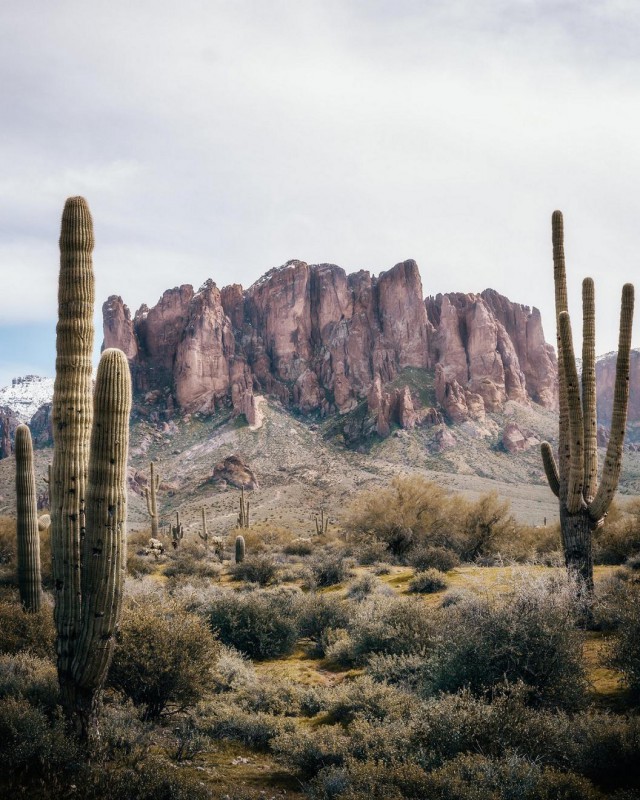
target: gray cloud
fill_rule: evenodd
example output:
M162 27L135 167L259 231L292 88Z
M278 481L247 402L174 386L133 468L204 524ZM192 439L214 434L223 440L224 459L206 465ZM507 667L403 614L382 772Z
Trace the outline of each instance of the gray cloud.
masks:
M59 216L66 195L85 194L96 221L98 298L120 293L131 306L155 302L165 288L185 282L251 283L266 270L293 257L379 271L411 256L420 264L425 292L479 291L488 286L542 309L548 340L553 332L550 214L556 206L565 210L571 293L577 300L583 275L594 275L598 292L598 350L615 348L619 291L623 282L637 277L640 158L637 147L640 124L638 39L640 14L635 4L623 2L436 2L365 0L318 2L168 2L27 2L0 9L0 98L3 110L0 191L0 262L3 278L0 312L5 320L24 321L54 317Z

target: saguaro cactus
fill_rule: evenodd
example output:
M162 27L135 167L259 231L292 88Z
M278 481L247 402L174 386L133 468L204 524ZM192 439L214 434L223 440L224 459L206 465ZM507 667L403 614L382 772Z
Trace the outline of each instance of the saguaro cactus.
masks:
M81 733L89 735L95 721L97 706L113 645L113 636L119 617L125 534L126 463L128 450L128 421L132 399L128 363L121 351L107 350L102 356L97 375L94 428L91 434L93 412L91 391L94 285L91 254L94 242L91 215L83 197L68 198L63 214L60 241L59 317L56 342L57 355L53 402L54 449L50 483L51 501L52 550L57 636L58 673L63 707ZM87 488L90 437L92 447L90 492Z
M249 501L247 500L245 504L244 493L244 487L241 487L240 506L237 523L236 527L243 528L249 528Z
M328 530L328 524L329 520L328 516L325 518L323 509L321 509L320 519L316 513L315 517L315 521L316 533L320 535L326 534Z
M242 535L238 535L235 540L235 559L236 563L240 563L244 560L246 551L245 544L245 540Z
M177 549L181 540L183 539L184 533L183 526L180 521L180 517L179 512L176 512L176 525L171 527L172 539L172 545L174 549Z
M206 512L203 506L201 510L202 520L202 531L198 531L199 537L207 544L209 536L208 534L206 516Z
M561 212L555 211L552 218L552 228L557 336L559 395L559 461L556 465L551 446L546 442L541 444L542 459L550 487L559 499L562 543L567 568L582 579L588 592L593 591L592 531L603 522L616 490L621 467L629 391L629 371L634 295L632 284L625 284L622 293L618 349L611 430L600 485L597 481L598 466L595 363L595 306L593 280L587 277L583 282L582 398L579 390L570 319L567 307L566 272L564 250L563 218Z
M20 599L25 612L36 612L40 611L42 594L41 581L39 528L37 514L37 505L32 441L30 431L27 425L18 425L15 436L16 482L17 514L17 571Z
M149 515L151 519L151 537L157 540L158 536L157 492L160 481L160 476L155 473L154 463L150 461L150 474L149 485L145 490L145 496Z

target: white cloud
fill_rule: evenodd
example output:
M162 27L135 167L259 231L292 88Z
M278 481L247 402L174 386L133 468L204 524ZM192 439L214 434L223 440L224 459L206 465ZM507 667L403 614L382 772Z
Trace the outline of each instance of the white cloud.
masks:
M0 97L4 111L0 152L5 166L0 184L0 265L12 291L0 295L0 314L13 320L52 313L50 269L57 263L57 225L66 195L87 195L96 221L96 270L100 303L108 293L120 293L131 306L155 302L165 288L184 282L252 283L263 271L292 257L378 271L411 256L421 265L425 292L478 291L490 285L515 300L541 307L548 340L553 340L550 214L556 206L565 210L571 295L578 299L580 279L590 273L597 282L599 351L615 348L619 287L637 275L640 158L637 148L640 120L637 41L640 10L626 2L424 2L375 0L343 2L205 2L201 0L98 4L31 1L0 10Z

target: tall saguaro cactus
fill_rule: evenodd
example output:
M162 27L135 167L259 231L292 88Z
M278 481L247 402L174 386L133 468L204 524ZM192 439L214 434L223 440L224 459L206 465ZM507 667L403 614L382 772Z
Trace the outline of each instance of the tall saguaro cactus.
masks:
M151 534L152 538L157 539L158 535L157 492L159 487L160 479L159 475L155 473L154 463L150 461L150 474L149 485L145 490L145 496L149 515L151 519Z
M40 611L42 592L41 583L40 548L32 441L30 431L27 425L18 425L15 436L17 519L17 568L20 599L24 610L28 612L36 612Z
M595 363L595 306L593 280L587 277L583 282L582 397L580 394L570 319L568 314L563 221L562 213L556 210L552 217L552 228L557 336L559 395L559 460L557 465L548 442L541 444L542 458L550 488L559 499L562 542L567 568L581 577L589 593L593 587L592 531L602 523L615 494L621 469L629 391L629 370L634 297L634 287L625 283L622 293L618 349L611 432L599 486L597 480L598 466Z
M125 541L126 491L126 469L131 391L128 362L122 352L109 349L103 353L97 375L94 411L91 391L94 285L91 254L94 242L91 215L83 197L68 198L63 214L60 241L59 318L56 344L57 352L53 404L54 453L50 481L52 541L57 638L58 672L63 707L82 735L89 736L95 722L97 706L113 646L114 635L120 614Z

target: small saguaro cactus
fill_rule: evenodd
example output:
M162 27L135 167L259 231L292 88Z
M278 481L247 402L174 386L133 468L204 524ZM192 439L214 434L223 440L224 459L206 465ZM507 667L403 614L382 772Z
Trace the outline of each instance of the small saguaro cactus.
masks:
M245 556L246 549L245 540L242 535L238 535L235 540L235 559L236 563L240 563L244 560Z
M236 527L241 528L249 528L249 501L247 500L245 504L244 493L244 488L242 485L241 489L240 504L240 508Z
M21 603L26 612L39 612L41 605L42 592L41 581L39 525L37 514L37 504L33 452L31 434L27 425L22 424L17 427L15 438L17 523L17 575Z
M327 515L326 520L325 518L323 509L321 508L320 519L316 513L315 518L316 533L320 535L321 534L326 534L328 530L328 524L329 520Z
M629 392L630 353L634 300L634 287L625 283L622 293L619 336L611 431L599 486L597 479L598 467L595 363L595 315L594 286L591 277L583 281L582 397L580 393L568 310L564 248L563 219L561 212L555 211L552 218L552 228L558 360L559 404L559 459L557 465L550 444L544 441L541 446L542 459L550 488L559 499L562 543L567 569L582 579L589 595L593 589L592 531L602 524L615 494L621 469Z
M201 508L202 522L202 531L198 531L198 536L207 544L209 536L208 534L206 516L206 512L204 507Z
M160 477L155 471L154 462L150 462L150 472L149 485L145 489L145 496L147 505L147 509L151 520L151 538L158 539L158 533L157 495L157 491L159 487Z
M181 540L183 539L184 533L183 526L180 521L180 516L179 512L176 512L176 524L171 527L172 541L172 545L174 549L177 549Z
M94 403L92 399L92 379L94 283L91 252L94 244L92 219L84 197L68 198L63 212L60 245L56 373L52 409L54 446L50 480L52 557L54 581L57 664L63 710L81 735L89 738L95 730L101 693L114 644L114 636L120 617L126 546L126 467L128 452L128 427L131 402L131 385L128 362L123 352L111 349L102 354L96 380Z

